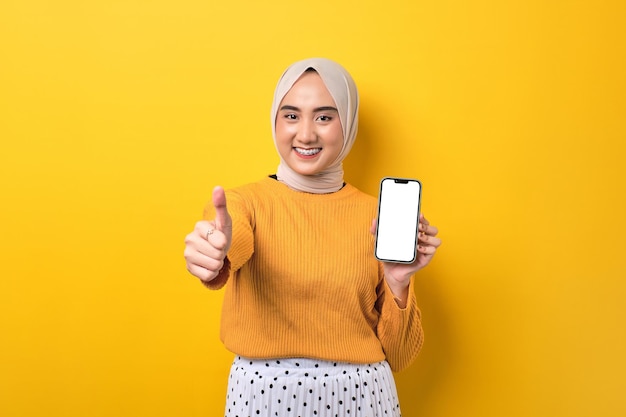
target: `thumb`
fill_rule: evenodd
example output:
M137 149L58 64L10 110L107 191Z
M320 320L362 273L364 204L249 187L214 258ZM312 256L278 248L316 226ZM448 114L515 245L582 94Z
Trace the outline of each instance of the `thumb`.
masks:
M231 218L229 214L227 209L226 198L225 193L223 188L219 186L214 188L212 196L213 204L215 208L216 212L215 223L216 229L225 233L227 232L231 232L232 226Z

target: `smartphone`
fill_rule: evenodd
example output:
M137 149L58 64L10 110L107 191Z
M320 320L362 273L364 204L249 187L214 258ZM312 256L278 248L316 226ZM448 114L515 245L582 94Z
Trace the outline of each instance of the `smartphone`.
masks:
M387 262L404 263L412 263L417 257L418 231L422 183L415 179L384 177L380 183L377 223L375 245L375 257L379 260Z

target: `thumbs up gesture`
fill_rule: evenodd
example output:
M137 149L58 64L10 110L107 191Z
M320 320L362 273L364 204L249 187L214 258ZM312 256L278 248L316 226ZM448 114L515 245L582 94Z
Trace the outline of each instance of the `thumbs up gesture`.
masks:
M203 283L208 283L218 276L223 266L228 251L231 245L232 237L232 221L227 209L225 193L223 188L218 186L213 189L212 200L216 212L214 220L197 222L193 231L186 236L184 256L186 261L188 271L193 275L200 279Z

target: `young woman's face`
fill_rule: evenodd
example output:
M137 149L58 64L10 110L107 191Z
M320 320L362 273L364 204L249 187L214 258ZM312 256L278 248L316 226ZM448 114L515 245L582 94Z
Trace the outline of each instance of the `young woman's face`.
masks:
M338 112L334 100L317 72L310 71L303 74L284 97L280 103L276 119L276 141L279 154L292 170L302 175L314 175L329 167L337 158L343 147L343 132Z

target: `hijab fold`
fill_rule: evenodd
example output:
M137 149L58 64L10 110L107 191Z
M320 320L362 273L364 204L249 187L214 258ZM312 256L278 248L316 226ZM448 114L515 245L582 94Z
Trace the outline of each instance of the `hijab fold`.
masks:
M275 90L271 113L272 130L275 146L276 144L276 118L281 101L300 77L309 69L313 69L318 73L334 100L338 110L343 133L343 148L334 162L324 170L314 175L302 175L292 170L281 156L277 171L277 178L291 188L300 191L319 194L335 192L343 187L343 161L351 149L356 137L358 126L358 120L359 98L357 88L350 74L340 64L325 58L311 58L296 62L286 69L279 80Z

